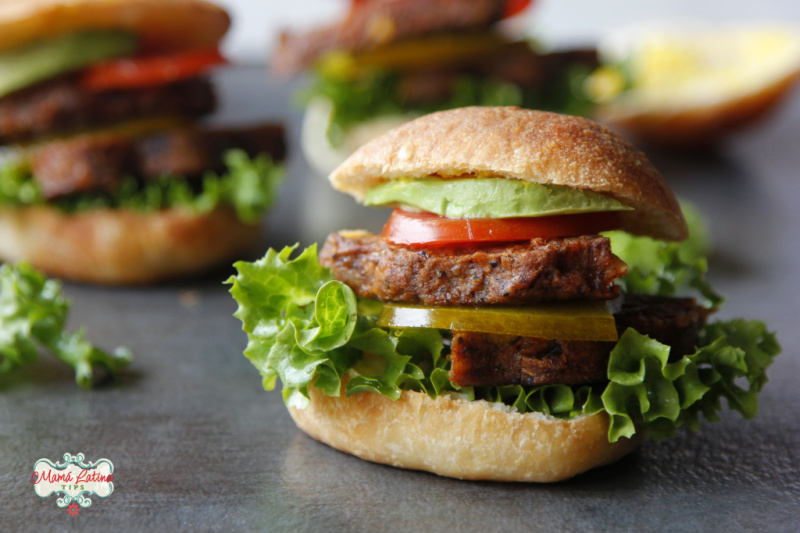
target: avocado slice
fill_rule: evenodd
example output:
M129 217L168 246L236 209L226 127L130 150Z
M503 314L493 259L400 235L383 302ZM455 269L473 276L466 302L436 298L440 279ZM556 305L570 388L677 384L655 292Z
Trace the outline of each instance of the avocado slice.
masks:
M616 200L601 194L562 186L541 184L506 178L459 178L451 179L425 178L419 179L399 178L368 189L363 204L375 206L396 206L426 211L450 218L508 218L625 210L633 209Z
M59 74L75 70L104 59L135 54L137 47L136 35L128 32L92 30L62 35L51 39L39 41L14 50L0 53L0 97Z

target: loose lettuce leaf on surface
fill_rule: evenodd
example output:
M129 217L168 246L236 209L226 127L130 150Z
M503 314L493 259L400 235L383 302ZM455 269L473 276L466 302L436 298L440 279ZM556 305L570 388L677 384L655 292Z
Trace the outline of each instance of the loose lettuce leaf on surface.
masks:
M143 212L150 212L162 209L183 208L202 213L208 212L221 205L229 205L234 207L239 218L246 222L256 222L261 214L275 202L283 175L281 167L275 164L268 155L264 154L251 158L242 150L229 150L223 156L228 171L220 175L209 171L196 183L179 176L166 176L160 179L142 184L132 177L124 178L117 190L112 193L101 192L85 193L54 200L48 203L66 212L79 212L97 208L125 208ZM24 158L0 166L0 205L19 206L44 204L46 200L39 189Z
M120 347L110 354L99 349L84 339L84 332L66 333L64 329L70 304L61 293L61 286L57 281L49 279L26 264L13 265L5 264L0 267L0 373L8 372L36 359L40 347L45 348L75 370L77 383L84 388L91 388L93 383L93 367L97 364L108 369L112 374L116 374L131 361L132 356L129 350Z
M332 279L330 272L318 263L316 245L291 258L296 247L288 247L279 252L271 249L260 261L235 263L239 274L228 279L231 293L240 306L234 315L241 320L249 341L244 353L262 374L265 388L271 391L280 377L286 404L303 408L309 403L308 386L316 386L326 394L338 396L346 377L345 394L373 391L396 400L404 389L423 392L434 398L451 392L470 400L479 399L513 406L519 413L539 412L565 419L606 411L612 419L608 437L611 442L643 430L658 440L671 435L680 426L698 429L700 413L709 420L717 420L722 398L749 419L757 410L757 395L766 381L765 371L780 350L773 334L759 321L734 320L705 326L697 352L669 363L669 347L629 329L624 333L611 353L607 386L542 386L460 387L449 381L449 361L444 355L449 332L423 328L387 329L375 327L380 303L359 301L348 286ZM738 383L743 380L749 383L745 389Z

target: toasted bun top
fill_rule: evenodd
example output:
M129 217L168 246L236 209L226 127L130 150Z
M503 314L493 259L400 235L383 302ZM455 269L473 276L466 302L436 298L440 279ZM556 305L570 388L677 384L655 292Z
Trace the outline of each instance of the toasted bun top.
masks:
M179 50L215 46L231 26L229 16L222 8L201 0L0 0L0 51L12 49L40 39L49 38L72 32L95 29L120 29L134 32L139 36L142 49L150 51Z
M430 114L403 125L362 146L328 177L335 188L362 200L367 189L386 181L403 177L499 177L578 188L608 195L635 210L620 212L624 230L667 240L681 240L689 234L677 200L645 155L621 137L600 125L582 118L511 107L468 107Z

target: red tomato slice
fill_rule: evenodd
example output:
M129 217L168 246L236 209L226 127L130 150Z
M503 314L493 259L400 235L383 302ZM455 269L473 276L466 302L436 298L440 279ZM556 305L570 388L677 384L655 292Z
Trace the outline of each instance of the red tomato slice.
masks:
M395 208L383 230L382 237L391 243L414 246L445 246L525 241L535 238L549 238L595 234L620 227L619 217L614 212L604 212L534 217L525 217L501 219L451 219L427 212L410 212Z
M124 89L148 87L161 85L198 75L210 67L227 62L217 48L178 52L155 56L139 57L118 59L96 64L85 70L81 81L84 87L98 91L114 89Z
M520 13L529 7L533 0L506 0L505 4L502 18L509 18L514 16Z

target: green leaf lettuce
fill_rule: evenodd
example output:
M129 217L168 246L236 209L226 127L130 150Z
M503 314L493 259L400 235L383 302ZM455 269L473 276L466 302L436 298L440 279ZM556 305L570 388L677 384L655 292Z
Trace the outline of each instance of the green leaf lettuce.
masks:
M609 231L603 234L611 239L612 251L628 265L628 274L618 281L625 291L633 293L673 296L687 289L694 289L702 298L702 303L707 307L720 307L725 299L712 288L705 277L708 267L706 256L710 248L708 234L701 216L693 206L687 203L682 203L682 209L689 228L689 238L679 242L669 242L658 240L645 236L635 236L621 230Z
M66 333L64 329L70 303L62 296L60 284L25 264L13 265L5 264L0 267L0 373L6 373L36 359L39 349L44 348L74 369L77 383L84 388L91 388L93 383L93 367L100 365L115 375L132 360L130 350L119 348L109 355L87 341L82 330L75 333Z

